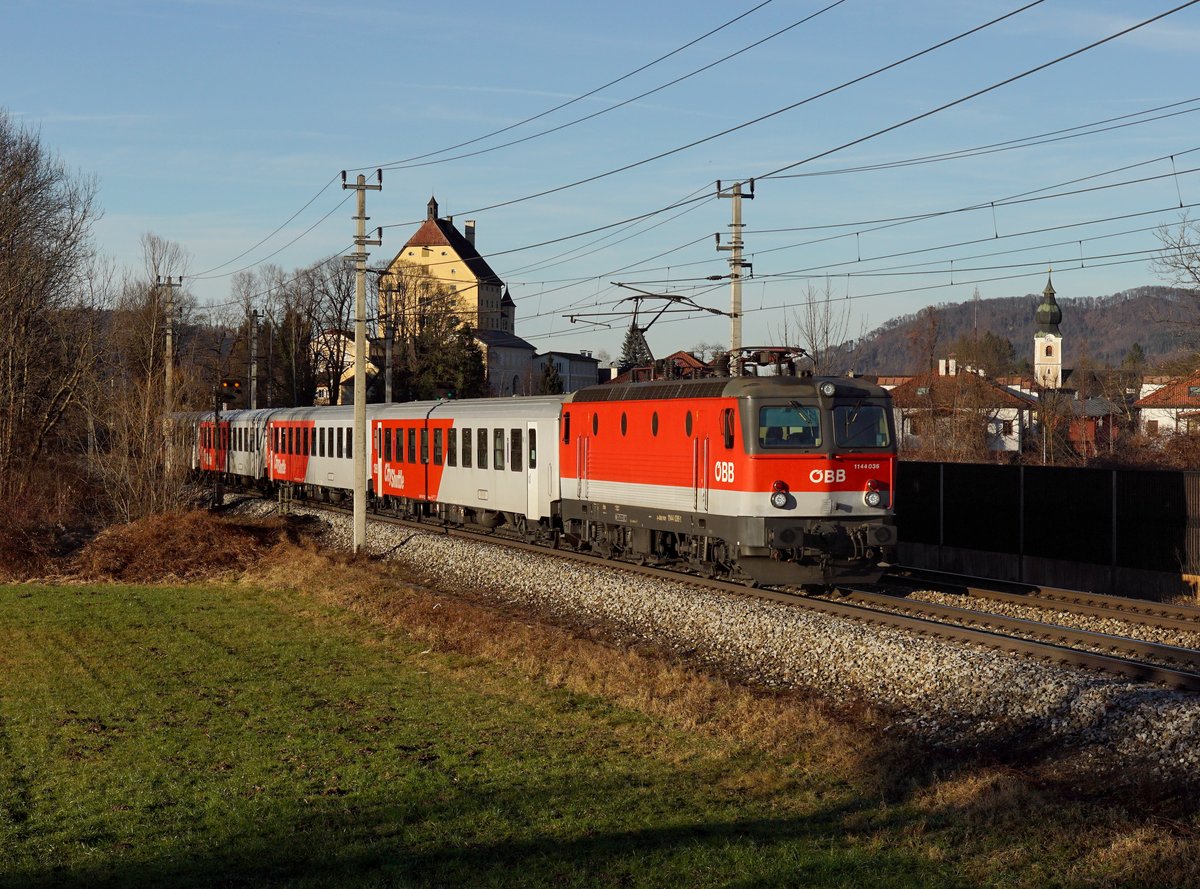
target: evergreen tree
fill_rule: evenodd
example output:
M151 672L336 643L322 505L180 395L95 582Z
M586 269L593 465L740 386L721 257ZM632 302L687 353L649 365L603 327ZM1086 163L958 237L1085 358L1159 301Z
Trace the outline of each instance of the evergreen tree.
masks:
M552 394L562 394L564 390L563 382L559 374L555 363L550 356L547 356L547 360L543 370L541 385L541 393L549 395Z
M653 359L642 332L635 324L631 324L624 339L619 363L623 366L645 366L650 364Z

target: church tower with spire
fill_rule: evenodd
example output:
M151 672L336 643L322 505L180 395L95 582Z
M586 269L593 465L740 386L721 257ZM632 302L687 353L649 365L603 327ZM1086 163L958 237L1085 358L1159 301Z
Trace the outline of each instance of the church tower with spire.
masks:
M1035 380L1038 386L1049 389L1061 388L1063 377L1062 337L1059 326L1062 319L1062 312L1055 299L1055 291L1049 274L1043 294L1043 300L1036 310L1036 325L1034 339L1034 364Z

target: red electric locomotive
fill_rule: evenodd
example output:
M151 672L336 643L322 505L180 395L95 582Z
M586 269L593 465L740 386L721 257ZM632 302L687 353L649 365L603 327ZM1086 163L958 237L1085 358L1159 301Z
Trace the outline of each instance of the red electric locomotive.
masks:
M669 381L591 387L574 393L564 405L561 426L561 521L569 540L601 550L681 563L766 584L809 586L876 580L896 541L892 500L896 456L890 397L886 390L860 379L778 376Z

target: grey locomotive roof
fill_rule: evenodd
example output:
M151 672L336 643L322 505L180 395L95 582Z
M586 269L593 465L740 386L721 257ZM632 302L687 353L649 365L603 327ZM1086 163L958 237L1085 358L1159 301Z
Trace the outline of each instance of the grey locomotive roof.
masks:
M694 380L667 380L636 383L604 384L584 388L576 391L566 400L576 402L589 402L622 400L655 400L681 398L759 397L766 398L816 397L818 385L826 381L832 381L838 389L838 396L851 398L886 397L886 390L863 379L847 377L773 377L737 377Z

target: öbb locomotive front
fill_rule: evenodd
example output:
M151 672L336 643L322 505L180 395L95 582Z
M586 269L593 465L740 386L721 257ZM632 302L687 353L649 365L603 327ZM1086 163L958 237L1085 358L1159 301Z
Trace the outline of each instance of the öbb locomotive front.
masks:
M896 540L893 516L895 445L890 398L884 389L856 377L742 377L592 386L564 396L368 405L369 494L375 508L452 524L508 528L521 534L623 558L665 564L772 585L809 586L876 579ZM200 470L292 489L301 496L340 499L353 489L352 408L334 407L227 412L215 434L211 414L199 416L195 464Z
M577 392L563 407L561 446L562 523L565 533L589 544L659 560L685 562L696 568L774 585L808 586L877 579L896 541L892 498L896 456L889 396L884 389L859 379L802 377L743 377L591 387Z

